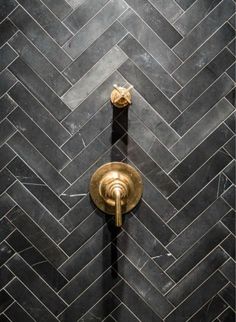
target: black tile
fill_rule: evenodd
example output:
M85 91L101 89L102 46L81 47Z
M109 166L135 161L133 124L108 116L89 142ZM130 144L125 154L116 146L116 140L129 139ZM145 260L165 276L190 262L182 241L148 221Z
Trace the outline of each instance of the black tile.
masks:
M0 100L0 107L1 105L0 114L0 120L2 121L9 113L13 111L16 106L16 104L10 96L6 94Z
M0 47L14 35L17 30L17 29L12 23L9 19L5 19L0 25ZM2 13L2 4L1 6L1 15Z
M62 120L69 112L69 109L58 97L34 72L34 71L19 58L13 62L9 68L23 83L36 97L58 120Z
M236 211L232 210L222 219L222 221L227 228L234 234L235 234L236 227L235 224L235 212Z
M5 316L7 315L1 314L0 317L0 321L3 322L12 322Z
M13 301L13 300L9 294L4 290L1 290L0 293L0 313L2 313Z
M222 322L234 322L235 320L235 312L229 308L223 312L219 317L219 321Z
M53 40L26 12L23 8L19 6L10 16L10 18L12 21L32 42L49 60L52 63L61 71L67 66L71 63L71 60L67 54L62 50L60 46L53 41Z
M15 276L12 274L13 273L9 271L7 267L3 266L0 269L0 287L2 288L10 282L10 280Z
M224 250L234 259L235 259L235 238L232 234L230 235L223 241L221 245Z
M7 141L16 131L15 127L6 119L4 119L0 124L0 145L1 145Z
M47 321L49 321L56 322L57 320L47 309L21 282L16 278L6 287L7 290L17 301L25 310L28 313L35 319L40 322Z
M10 147L5 144L0 148L1 161L0 159L0 170L2 170L13 158L14 160L15 154L11 149Z
M226 200L229 205L233 208L235 209L235 192L236 194L235 186L233 186L229 188L223 195L224 200Z
M0 245L0 266L2 266L14 253L13 249L5 242L2 242Z
M20 321L29 322L33 322L34 320L20 305L15 302L7 309L5 313L9 318L12 322L16 322L20 320Z
M7 219L7 217L6 219L5 217L0 220L0 242L2 242L6 237L7 239L7 236L11 234L11 233L14 229L14 227Z
M8 44L5 44L0 50L0 72L12 62L17 56L17 54L11 48Z
M230 92L226 97L226 98L234 107L236 100L235 96L236 98L235 92L236 94L236 88L235 88L230 91ZM235 113L231 115L226 122L229 127L235 132Z
M66 256L48 236L18 207L16 207L6 216L18 230L39 250L53 265L58 266L62 264L66 260Z
M0 195L9 187L14 183L15 179L9 171L5 168L0 172Z
M1 0L1 4L0 5L1 5L0 20L1 21L7 17L10 13L10 12L14 10L17 5L17 2L14 0L4 1L6 0Z
M235 289L232 284L229 283L223 290L219 293L222 298L223 298L226 303L228 303L233 310L235 309Z
M234 158L235 158L235 136L233 137L228 141L229 142L225 144L224 148L227 153Z
M136 322L141 321L133 314L132 313L125 305L121 304L111 313L111 316L114 317L115 320L112 320L106 319L105 322L109 322L116 321L120 322L123 321Z
M236 80L236 71L235 73L236 68L236 64L234 64L229 68L228 68L226 72L227 72L227 76L228 74L235 83ZM235 47L235 42L234 45Z
M16 83L16 79L12 73L7 69L4 69L0 74L0 96L2 96L6 92Z
M228 279L229 279L230 282L235 285L235 262L230 258L221 268L220 270L223 275Z
M5 193L0 196L0 206L1 212L0 217L3 217L7 212L13 208L15 204L14 201Z

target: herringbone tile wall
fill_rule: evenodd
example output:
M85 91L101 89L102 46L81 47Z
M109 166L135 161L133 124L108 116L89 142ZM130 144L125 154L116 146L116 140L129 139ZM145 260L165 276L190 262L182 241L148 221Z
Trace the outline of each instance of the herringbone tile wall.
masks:
M234 214L235 175L234 171L235 107L235 2L231 0L6 0L0 0L0 233L0 321L25 322L83 321L130 322L234 321L234 239L235 235ZM100 165L110 161L122 161L130 163L141 172L144 183L143 200L133 213L126 215L122 229L115 229L112 217L101 214L91 203L88 193L89 178ZM114 83L134 85L132 107L121 112L111 107L109 97Z

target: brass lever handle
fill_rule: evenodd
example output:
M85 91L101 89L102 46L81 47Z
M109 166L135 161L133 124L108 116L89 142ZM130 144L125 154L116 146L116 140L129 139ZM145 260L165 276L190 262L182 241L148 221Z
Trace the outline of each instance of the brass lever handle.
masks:
M122 219L121 206L121 194L119 189L116 189L115 192L115 224L117 227L121 227L122 223Z

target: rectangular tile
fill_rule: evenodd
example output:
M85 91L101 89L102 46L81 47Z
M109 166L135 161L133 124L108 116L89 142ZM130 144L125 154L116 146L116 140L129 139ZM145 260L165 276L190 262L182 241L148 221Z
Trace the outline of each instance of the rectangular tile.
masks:
M234 210L232 209L223 219L222 221L227 228L235 235L236 226L235 225L235 221Z
M64 48L67 53L74 59L83 53L83 51L87 49L108 27L126 10L127 6L123 0L119 1L111 0L94 18L90 20L88 24L83 28L71 39L65 44Z
M229 304L232 309L234 310L235 306L235 289L232 284L229 283L220 293L221 298L223 298L225 302Z
M28 322L32 322L34 321L32 317L18 304L15 301L5 312L6 316L11 320L8 321L16 322L20 319L21 321Z
M120 304L111 314L112 317L108 316L108 319L107 319L103 321L106 322L112 322L116 321L120 319L122 321L136 322L140 321L124 304ZM109 319L110 317L111 319L110 321Z
M233 107L228 101L223 98L223 99L216 104L197 124L193 127L170 149L173 154L180 160L182 160L199 144L215 129L216 129L219 124L228 116L233 112Z
M17 133L8 141L10 146L15 152L19 154L24 161L44 180L55 193L59 194L65 190L69 185L67 182L51 165L29 142L25 140L21 134Z
M70 84L60 73L41 53L37 48L32 45L24 35L20 31L14 36L12 37L9 43L15 50L19 55L22 61L25 63L37 74L60 96L70 88Z
M8 91L16 82L17 81L14 75L7 69L4 69L0 74L0 97Z
M13 257L14 251L5 241L0 244L0 266L2 266L12 255Z
M0 302L1 304L0 309L0 313L1 313L14 301L12 297L4 290L1 290L0 293Z
M157 61L158 63L166 69L166 71L170 73L174 71L181 63L180 59L174 54L166 44L166 43L161 40L157 35L149 26L145 24L141 18L140 19L130 7L122 16L118 19L121 23L140 43Z
M65 261L67 257L47 235L27 216L18 206L14 207L7 215L7 217L17 229L19 229L24 235L52 264L56 266L56 267L60 265Z
M0 124L0 146L2 146L16 131L15 127L12 124L8 119L4 119Z
M161 14L165 16L169 22L173 23L183 12L183 11L180 6L179 7L175 1L176 0L172 0L168 1L168 3L164 0L150 0L151 4L158 9L161 13Z
M0 121L1 121L11 112L12 112L17 105L13 100L8 94L5 94L5 95L1 97L0 102L1 107L0 114Z
M34 21L20 5L10 16L11 21L24 33L26 37L30 39L35 46L47 57L52 64L53 64L61 71L73 61L69 57L53 39Z
M54 218L39 202L36 198L35 199L31 193L18 182L17 182L7 190L12 199L16 201L21 207L30 217L34 222L38 224L40 228L44 231L57 243L65 237L66 237L67 233L66 231Z
M233 259L229 259L220 269L220 271L231 283L235 285L235 261L234 263Z
M0 173L0 180L1 184L0 189L0 195L12 185L16 179L14 177L5 167Z
M16 8L17 4L18 3L14 0L10 0L6 2L4 2L4 4L1 9L0 16L0 21L1 21L7 17L10 13L12 11Z
M174 51L182 60L186 60L194 51L222 25L226 20L232 16L235 11L234 4L232 0L224 0L207 16L206 16L204 20L199 24L183 39L178 43L174 49Z
M197 0L176 0L176 3L178 3L180 7L184 9L185 10L186 10Z
M0 242L1 242L6 238L12 233L13 230L14 232L14 226L9 222L7 218L6 219L5 217L0 220Z
M0 269L0 287L2 288L10 282L10 280L14 278L14 275L10 272L12 271L9 271L7 267L3 266Z
M182 112L207 89L235 60L234 56L226 49L224 49L204 68L189 82L187 83L185 87L181 90L173 97L172 101Z
M118 69L122 76L127 79L154 109L169 123L175 119L180 113L179 111L166 97L134 64L131 60L128 60Z
M14 35L17 30L17 29L7 17L0 25L0 48L6 42ZM2 14L2 9L1 12Z
M19 0L19 2L22 6L40 25L58 44L62 46L62 45L72 37L72 34L59 19L55 18L57 17L51 13L51 12L41 1L37 0Z
M1 57L0 64L0 72L10 64L17 56L17 55L11 47L6 43L0 50L0 59Z
M43 105L41 105L39 101L34 98L31 94L21 83L17 83L9 92L10 95L19 105L33 120L43 131L47 133L47 134L56 144L60 146L66 141L70 138L70 134L47 110Z
M66 0L57 0L56 2L53 0L42 0L42 1L57 17L62 20L72 11L72 9Z
M44 106L46 108L51 112L56 119L61 120L71 111L69 109L59 98L34 72L34 71L19 58L13 62L9 68L16 77L20 79L23 83L36 97Z
M12 209L15 205L14 201L5 193L3 193L0 197L0 207L1 211L0 218L2 218L6 213Z

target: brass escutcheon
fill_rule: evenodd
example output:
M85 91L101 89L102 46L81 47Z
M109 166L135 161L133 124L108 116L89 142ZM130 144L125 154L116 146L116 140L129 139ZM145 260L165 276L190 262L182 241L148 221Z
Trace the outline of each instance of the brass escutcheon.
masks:
M130 90L134 87L132 85L127 88L119 86L118 87L115 83L113 86L114 88L111 94L111 101L113 105L119 108L123 108L131 104L131 94Z
M141 198L143 190L143 186L141 177L138 171L129 165L121 162L111 162L104 165L97 169L91 178L89 191L92 199L95 204L99 209L108 214L115 215L115 225L119 228L122 224L122 214L126 213L132 210L137 204Z

